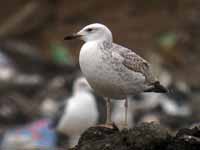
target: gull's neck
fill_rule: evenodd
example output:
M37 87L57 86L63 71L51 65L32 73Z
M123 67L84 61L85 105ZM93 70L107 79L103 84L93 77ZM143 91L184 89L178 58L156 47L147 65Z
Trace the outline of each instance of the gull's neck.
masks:
M79 95L83 93L90 93L89 89L81 88L77 88L73 90L73 95Z
M104 34L98 41L103 43L104 42L111 44L112 44L113 40L112 33L110 31L109 34Z
M95 44L101 47L108 48L110 48L112 45L112 41L113 43L112 39L101 38L101 39L89 41L85 42L85 44L88 43L86 44L92 43L90 44Z
M91 49L93 50L91 51L94 51L98 49L99 48L102 50L107 50L111 48L112 46L112 42L113 42L112 38L112 34L111 36L103 36L100 38L92 40L85 41L85 42L82 47L81 49L83 49L80 51L87 51ZM98 47L97 49L93 49L94 47Z

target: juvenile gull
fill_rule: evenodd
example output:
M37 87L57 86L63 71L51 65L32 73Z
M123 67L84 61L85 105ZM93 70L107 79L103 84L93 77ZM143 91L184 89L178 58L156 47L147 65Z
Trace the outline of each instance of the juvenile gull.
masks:
M149 63L131 50L127 48L117 44L113 43L112 33L106 26L98 23L94 23L87 26L82 29L78 32L72 35L66 37L63 39L68 40L79 38L85 42L80 51L79 60L81 70L84 75L94 90L98 93L107 98L107 124L111 124L111 108L110 99L125 99L125 125L127 125L127 109L128 105L127 96L137 94L143 92L167 92L166 88L161 85L160 82L155 79L151 71Z

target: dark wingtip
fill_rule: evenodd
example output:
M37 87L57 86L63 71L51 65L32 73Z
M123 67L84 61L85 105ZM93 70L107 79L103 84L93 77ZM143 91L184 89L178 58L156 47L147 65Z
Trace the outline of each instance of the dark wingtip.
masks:
M150 92L163 93L168 93L168 89L162 85L161 85L159 81L156 81L153 85L155 86L151 88L144 91L145 92Z
M168 93L168 89L162 85L161 85L159 81L157 81L156 83L155 81L154 87L155 85L155 89L157 89L157 92L162 93Z

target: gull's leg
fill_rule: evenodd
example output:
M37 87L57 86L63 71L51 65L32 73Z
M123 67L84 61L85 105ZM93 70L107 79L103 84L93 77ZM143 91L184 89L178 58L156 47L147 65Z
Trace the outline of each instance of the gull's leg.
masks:
M125 104L124 102L125 110L125 114L124 127L127 128L128 126L128 101L126 97L125 99Z
M105 98L106 104L107 113L106 124L100 125L98 126L100 127L104 127L112 129L118 129L112 121L111 118L111 102L110 98Z
M111 102L110 98L107 98L106 100L107 114L106 124L112 124L111 117Z

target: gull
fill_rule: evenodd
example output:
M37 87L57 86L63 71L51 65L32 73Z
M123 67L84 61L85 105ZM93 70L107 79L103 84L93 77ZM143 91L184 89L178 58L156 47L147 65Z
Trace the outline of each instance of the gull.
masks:
M97 124L99 116L95 98L93 94L92 93L92 89L85 78L84 77L80 77L74 81L73 87L73 91L72 96L67 99L65 104L61 106L55 117L52 122L51 127L55 127L57 132L63 135L65 135L69 136L69 146L74 146L78 141L80 135L83 131L92 126Z
M123 112L123 104L122 106L123 101L121 100L122 101L118 100L116 103L115 99L111 99L112 102L115 101L115 103L113 103L112 112L112 116L111 114L112 120L115 123L119 129L122 129L124 126L124 119L123 121L124 117L123 119L124 115L122 118ZM127 126L128 128L132 128L134 125L134 105L135 107L134 103L135 104L134 100L133 100L129 98L127 98L127 99L129 106L127 112Z
M125 118L124 123L127 127L127 111L128 105L127 96L132 95L138 94L144 92L159 92L157 93L167 92L167 89L163 86L160 83L154 76L149 63L130 49L114 43L111 31L104 25L99 23L95 23L86 26L78 32L74 34L65 37L64 40L69 40L79 38L85 42L81 48L79 56L79 62L81 70L83 74L95 92L106 98L107 110L107 119L106 124L112 124L111 115L111 99L126 99L124 104L125 108Z

